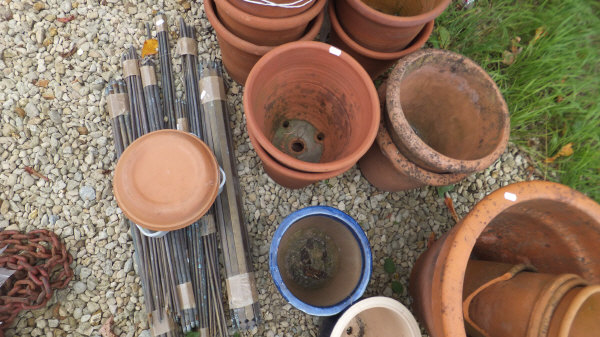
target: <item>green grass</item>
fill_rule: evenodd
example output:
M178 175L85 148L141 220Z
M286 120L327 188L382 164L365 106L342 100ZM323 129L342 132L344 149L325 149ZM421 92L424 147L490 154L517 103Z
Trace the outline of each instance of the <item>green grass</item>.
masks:
M560 182L578 190L600 202L600 93L600 2L593 0L549 0L545 1L477 0L471 9L461 9L459 3L453 3L436 21L436 28L430 40L433 47L451 50L470 57L488 71L500 88L508 104L511 115L511 140L529 154L546 179ZM567 157L562 157L549 165L543 160L555 154L567 143L573 143L574 155ZM507 60L507 53L520 49L512 63Z

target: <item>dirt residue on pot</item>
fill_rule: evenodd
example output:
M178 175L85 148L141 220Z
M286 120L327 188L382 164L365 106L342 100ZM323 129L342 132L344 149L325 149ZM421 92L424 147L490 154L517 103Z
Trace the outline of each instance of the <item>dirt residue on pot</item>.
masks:
M410 1L400 0L360 0L370 7L386 14L398 16L413 16L418 15L422 13L431 6L426 6L427 2L431 3L436 1L424 1L414 0Z

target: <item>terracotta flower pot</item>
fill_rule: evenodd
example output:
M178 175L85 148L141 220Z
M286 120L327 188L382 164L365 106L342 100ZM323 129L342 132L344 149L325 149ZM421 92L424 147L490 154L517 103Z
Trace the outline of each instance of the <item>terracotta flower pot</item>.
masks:
M269 258L269 268L275 284L282 295L291 305L308 314L318 316L332 316L344 310L361 297L367 287L372 271L372 257L369 242L364 232L356 221L344 212L328 206L310 206L297 211L286 217L276 230L271 243Z
M597 335L600 330L600 285L593 285L595 286L579 287L575 288L566 294L554 312L547 337L585 337Z
M485 71L471 60L461 55L442 50L427 49L416 52L400 60L388 78L386 124L390 131L394 142L405 156L418 165L433 172L458 172L469 173L483 170L492 164L504 151L507 145L510 131L508 108L497 86Z
M419 167L410 161L400 153L393 143L389 134L381 120L375 142L366 154L359 160L359 167L364 177L374 186L381 190L393 192L417 188L428 185L433 186L442 186L455 183L465 178L468 174L441 174L430 172ZM380 86L378 91L380 100L381 111L385 111L385 99L386 85L385 83Z
M280 18L294 16L299 14L309 9L315 2L315 0L307 0L300 2L294 7L285 7L264 5L258 4L264 1L256 0L250 0L253 2L249 2L244 0L227 0L233 5L239 9L251 15L260 17L271 18ZM287 0L270 0L270 2L278 4L288 4L297 1Z
M250 43L262 46L275 46L298 40L304 35L310 21L317 17L323 10L326 0L313 0L316 2L309 9L297 15L283 18L268 18L256 16L247 13L233 5L227 0L214 0L216 5L218 14L225 27L235 35Z
M238 37L227 29L221 22L215 11L214 4L214 0L204 0L204 8L208 19L216 33L221 52L223 63L230 76L239 84L244 85L250 71L259 59L275 47L263 46L253 44ZM313 40L318 34L324 21L324 13L320 13L310 24L308 30L299 40Z
M371 7L361 0L336 0L337 17L345 31L352 39L370 50L384 52L395 52L403 49L422 31L425 24L432 21L442 13L449 4L451 0L435 0L431 1L421 0L409 0L401 2L396 2L404 5L406 10L403 16L399 16L386 14ZM392 0L376 0L382 2ZM375 2L370 0L366 2Z
M404 49L394 52L382 52L371 50L362 46L350 38L340 25L336 14L334 1L330 1L328 7L328 12L331 24L331 29L329 37L329 43L345 51L356 59L365 69L373 80L381 75L399 59L420 49L430 37L434 27L434 21L428 22L417 36Z
M577 286L586 285L586 281L573 274L549 274L527 271L519 265L485 283L468 295L463 302L463 312L468 333L472 336L500 337L509 336L525 336L529 337L546 336L553 312L567 292ZM479 281L472 270L480 268L489 270L486 265L496 265L493 262L470 260L465 276L465 287L474 281Z
M248 130L264 149L268 153L280 163L297 171L312 172L330 172L351 167L365 154L374 140L380 120L379 105L376 90L369 76L353 58L335 47L323 43L302 41L289 43L276 48L264 56L251 71L246 84L243 100Z
M479 259L515 264L526 263L533 265L539 272L556 274L569 273L578 275L590 283L600 283L600 250L596 247L600 239L600 206L586 196L563 185L540 181L512 184L497 190L483 199L450 231L443 236L419 257L411 273L410 292L414 300L414 308L417 316L426 327L432 337L466 337L462 308L463 285L467 264L472 254Z
M280 164L274 159L258 144L253 135L249 133L250 140L257 154L261 160L265 171L276 183L287 188L294 189L300 189L319 181L335 177L342 174L352 167L343 168L337 171L318 173L310 173L293 170Z

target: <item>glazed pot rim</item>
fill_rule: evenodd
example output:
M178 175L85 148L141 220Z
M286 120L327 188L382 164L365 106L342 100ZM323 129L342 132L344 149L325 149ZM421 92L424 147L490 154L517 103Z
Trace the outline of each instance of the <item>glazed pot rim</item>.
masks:
M431 334L459 337L466 337L462 309L462 288L464 280L464 274L468 261L477 239L490 222L497 216L507 209L520 203L537 200L543 200L563 202L587 215L593 219L600 219L600 205L581 193L561 184L545 181L529 181L510 184L491 193L476 204L470 212L447 234L436 261L433 272L431 300L432 312L445 312L447 319L434 319ZM456 237L460 237L460 244L453 244ZM467 223L472 225L463 225Z
M268 161L272 167L276 166L277 170L287 175L291 178L295 179L314 180L322 180L326 179L342 174L346 171L350 169L352 166L340 169L336 171L315 173L307 172L300 171L292 169L282 164L277 161L258 144L253 134L248 131L249 138L252 145L257 153L257 155L261 152L264 156L259 155L259 159L264 162L264 161Z
M372 112L379 111L379 99L374 85L369 75L355 59L345 52L335 47L325 43L314 41L294 41L279 46L270 51L261 58L251 70L246 81L246 85L243 100L248 131L254 135L257 141L263 148L268 153L279 162L289 167L296 167L305 172L329 172L338 170L344 167L352 166L367 152L376 136L380 120L380 114L373 112L370 127L362 144L353 152L339 159L323 163L316 163L306 162L295 158L283 152L275 147L260 130L253 114L249 113L252 100L248 93L253 91L254 87L260 85L256 79L259 73L269 68L270 61L291 50L314 50L323 53L329 53L336 56L354 70L363 81L368 91L364 93L370 97Z
M374 296L359 301L348 308L337 321L330 335L331 336L342 336L344 329L353 318L359 314L370 309L379 308L384 308L392 311L402 318L409 330L411 330L411 335L406 337L420 337L422 336L417 322L413 315L408 308L398 301L392 298L381 296Z
M180 214L180 218L176 222L172 221L168 223L159 223L155 221L148 220L148 218L130 210L131 202L123 198L123 194L120 189L119 177L131 153L150 139L167 135L182 136L190 140L203 150L209 157L214 167L212 174L218 181L219 173L219 164L211 149L200 139L191 133L173 129L163 129L148 133L138 138L129 146L125 149L116 165L112 185L113 189L113 193L119 207L129 220L138 225L144 228L156 231L171 231L183 228L188 226L200 219L212 206L218 195L219 191L219 183L214 184L212 190L203 206L188 214Z
M269 268L275 285L284 299L298 309L310 315L317 316L332 316L337 314L347 308L359 299L367 288L372 272L372 254L369 241L364 231L354 218L342 211L329 206L309 206L296 211L288 215L280 224L274 233L270 248L269 257ZM360 248L362 259L362 273L356 286L350 295L336 304L329 306L315 306L305 303L294 295L287 287L284 282L277 263L278 253L278 247L285 233L292 225L301 220L313 216L323 216L331 218L343 225L351 232Z
M352 7L364 17L381 25L386 25L394 27L409 27L425 23L431 21L437 17L448 7L452 0L443 0L435 7L429 11L415 16L397 16L381 12L371 7L359 0L346 0L346 3Z
M447 50L429 49L423 49L412 54L401 60L393 70L389 77L386 97L387 115L395 135L399 138L408 151L429 165L439 167L442 171L471 173L485 169L494 163L502 154L505 150L509 139L510 131L510 119L507 105L500 91L495 82L486 71L468 57ZM403 113L401 101L401 85L406 73L402 64L411 64L418 60L432 54L455 60L461 60L466 66L475 71L487 82L491 84L499 106L499 113L504 123L499 139L494 149L485 155L475 159L458 159L447 156L434 149L423 141L415 132Z
M221 9L237 21L246 26L275 33L279 31L290 29L311 21L321 13L327 0L315 0L314 4L310 6L310 8L296 15L278 18L269 18L252 15L236 7L227 0L213 0L218 8Z
M262 56L264 55L276 47L277 46L263 46L254 44L239 37L227 29L223 24L218 16L215 6L215 0L204 0L204 10L209 21L218 36L221 36L230 44L239 49L258 56ZM316 31L320 30L324 17L324 13L320 12L309 24L309 28L306 32L299 40L306 40L308 36L315 35Z
M371 50L359 44L355 41L346 33L338 20L334 1L329 1L328 10L331 26L339 38L354 51L366 57L378 60L396 60L420 49L427 41L433 32L434 26L434 20L427 22L421 31L418 33L416 38L405 48L399 51L391 52L382 52Z

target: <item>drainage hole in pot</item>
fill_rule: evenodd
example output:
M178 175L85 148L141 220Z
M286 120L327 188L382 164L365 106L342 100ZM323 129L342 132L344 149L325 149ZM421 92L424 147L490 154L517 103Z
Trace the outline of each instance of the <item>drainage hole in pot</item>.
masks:
M298 153L303 151L304 149L304 145L302 141L296 140L291 143L291 148L293 151Z
M284 121L282 125L283 125L284 128L288 128L290 125L289 121Z
M322 132L320 132L316 135L316 139L320 142L322 142L324 140L325 136Z

